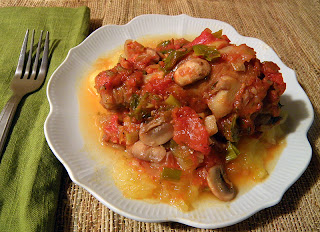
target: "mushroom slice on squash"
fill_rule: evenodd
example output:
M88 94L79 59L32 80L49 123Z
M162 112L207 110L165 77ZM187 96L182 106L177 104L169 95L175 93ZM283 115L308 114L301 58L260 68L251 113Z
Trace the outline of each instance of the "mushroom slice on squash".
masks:
M213 194L220 200L225 201L229 201L233 199L236 195L236 191L232 183L229 181L223 168L220 164L215 166L211 167L208 171L207 179L208 185Z

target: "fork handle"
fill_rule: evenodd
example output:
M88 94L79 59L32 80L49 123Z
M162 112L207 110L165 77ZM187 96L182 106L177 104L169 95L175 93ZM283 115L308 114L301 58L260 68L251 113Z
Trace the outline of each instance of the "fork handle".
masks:
M13 120L17 107L22 98L23 97L15 94L11 96L11 97L6 104L0 114L0 155L1 155L3 150L6 139L8 135L9 130Z

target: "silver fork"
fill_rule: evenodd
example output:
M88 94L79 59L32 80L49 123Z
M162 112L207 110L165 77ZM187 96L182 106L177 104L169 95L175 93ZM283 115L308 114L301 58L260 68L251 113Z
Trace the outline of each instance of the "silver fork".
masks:
M48 61L49 39L49 32L46 33L46 38L45 38L43 54L42 58L41 65L38 72L38 63L39 63L43 31L41 31L36 53L31 74L30 73L31 69L32 57L32 49L34 41L34 37L35 31L33 30L31 38L30 47L27 62L25 66L25 59L27 47L28 38L29 30L27 30L26 33L21 50L18 63L15 74L11 83L11 88L13 92L11 97L6 104L1 112L0 117L0 155L2 153L4 146L14 115L19 104L23 96L27 94L35 91L40 88L44 81L47 71Z

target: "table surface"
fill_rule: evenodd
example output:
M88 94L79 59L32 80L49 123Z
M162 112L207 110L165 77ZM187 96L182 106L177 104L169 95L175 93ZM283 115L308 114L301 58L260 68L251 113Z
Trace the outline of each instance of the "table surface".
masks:
M299 82L307 94L314 108L315 114L315 120L308 133L308 137L313 149L312 159L306 171L301 177L284 195L280 203L257 213L248 219L235 225L225 228L214 230L218 231L320 231L320 155L319 151L320 147L319 133L320 129L319 119L320 103L319 93L320 83L320 2L316 0L272 0L268 1L258 0L144 0L10 0L1 0L0 7L17 6L72 7L87 6L91 9L90 28L91 32L103 25L110 24L125 24L135 17L142 14L159 14L172 15L185 14L195 17L217 19L229 23L242 35L259 38L272 47L286 65L295 70ZM193 231L212 231L203 229L198 229L172 222L164 223L144 223L129 219L115 213L103 205L84 189L71 181L68 175L64 170L56 221L56 231Z

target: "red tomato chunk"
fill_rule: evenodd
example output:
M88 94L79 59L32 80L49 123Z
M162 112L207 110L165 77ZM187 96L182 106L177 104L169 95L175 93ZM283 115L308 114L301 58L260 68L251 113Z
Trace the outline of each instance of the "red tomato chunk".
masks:
M174 135L173 140L179 144L185 144L194 150L199 151L207 155L210 151L209 142L209 135L202 121L194 110L189 107L183 107L173 111L173 115Z

